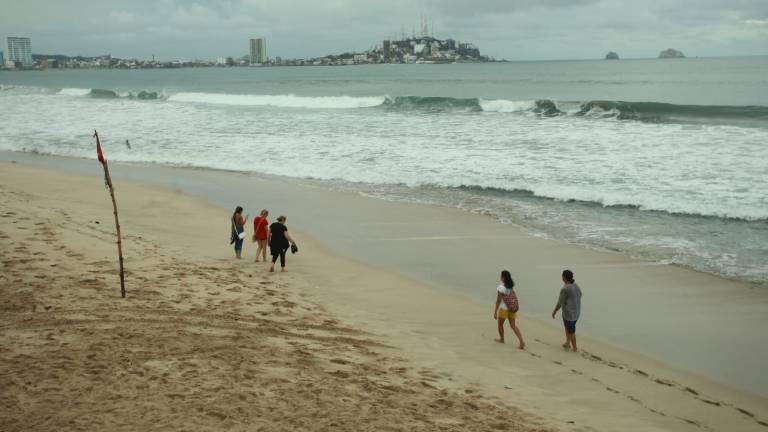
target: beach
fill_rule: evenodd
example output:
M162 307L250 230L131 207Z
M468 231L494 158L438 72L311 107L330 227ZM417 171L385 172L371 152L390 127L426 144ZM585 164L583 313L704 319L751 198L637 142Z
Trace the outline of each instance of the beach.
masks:
M111 205L95 161L4 153L0 168L2 270L0 286L4 311L0 320L2 430L289 430L487 430L491 429L600 431L695 430L767 430L768 408L758 371L768 344L760 318L767 299L747 284L679 267L632 259L620 254L537 237L489 217L438 206L390 202L252 174L112 164L124 237L128 298L120 299ZM254 216L263 206L271 209L273 218L284 212L301 252L288 257L288 273L268 274L266 264L253 262L255 247L247 242L243 260L236 261L228 243L228 216L238 203ZM545 318L557 297L559 270L571 267L584 291L584 332L579 334L580 354L562 351L562 328ZM493 342L492 301L501 266L510 268L516 280L522 308L518 322L529 346L526 351ZM721 364L727 376L708 372ZM626 346L609 343L623 335ZM741 384L752 379L757 391Z

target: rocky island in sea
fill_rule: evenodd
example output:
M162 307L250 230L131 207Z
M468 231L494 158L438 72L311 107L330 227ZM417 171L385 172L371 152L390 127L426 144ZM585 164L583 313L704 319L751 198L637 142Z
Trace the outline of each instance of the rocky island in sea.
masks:
M610 51L612 52L608 52L605 57L606 60L619 60L619 56L616 52Z
M661 51L658 57L658 58L662 59L673 58L685 58L685 55L680 51L675 49L669 48L668 49Z

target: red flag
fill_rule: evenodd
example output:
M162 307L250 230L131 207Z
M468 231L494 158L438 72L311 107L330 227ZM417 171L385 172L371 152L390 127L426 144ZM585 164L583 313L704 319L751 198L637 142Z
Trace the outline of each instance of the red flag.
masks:
M105 161L100 144L100 140L99 139L98 134L95 130L94 133L94 137L96 138L97 146L97 153L98 161L104 165Z

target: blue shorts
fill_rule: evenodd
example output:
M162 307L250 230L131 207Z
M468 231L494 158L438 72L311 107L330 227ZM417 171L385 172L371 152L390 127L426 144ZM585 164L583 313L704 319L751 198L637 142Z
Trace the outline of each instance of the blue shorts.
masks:
M244 240L238 237L237 236L234 242L234 249L237 251L241 251L242 249Z
M576 330L576 322L578 321L571 321L563 319L564 326L567 333L571 334L575 334Z

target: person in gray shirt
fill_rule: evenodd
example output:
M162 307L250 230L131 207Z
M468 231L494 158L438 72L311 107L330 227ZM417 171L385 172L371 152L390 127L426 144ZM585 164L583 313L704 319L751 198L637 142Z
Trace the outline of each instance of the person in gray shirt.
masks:
M575 283L573 271L565 270L562 273L562 280L564 284L560 291L558 301L552 313L553 320L557 312L562 309L562 316L565 329L566 341L563 345L564 349L569 349L573 352L577 352L577 347L575 334L576 330L576 323L580 316L582 291L579 286Z

